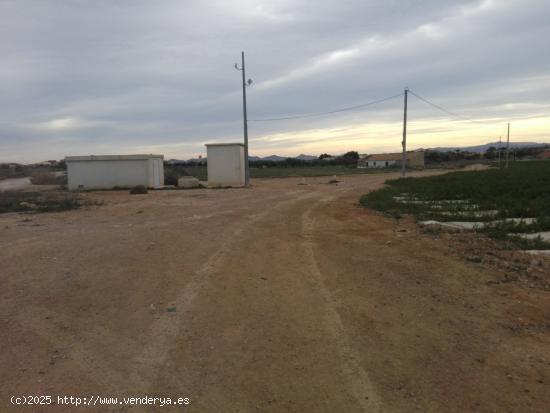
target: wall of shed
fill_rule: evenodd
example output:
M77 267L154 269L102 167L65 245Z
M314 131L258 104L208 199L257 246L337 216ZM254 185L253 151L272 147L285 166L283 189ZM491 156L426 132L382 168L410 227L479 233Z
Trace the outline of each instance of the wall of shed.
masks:
M207 161L208 183L208 187L233 186L245 186L245 171L244 148L242 145L228 145L226 146L207 146Z
M154 188L162 186L164 178L162 158L153 158L151 159L127 160L104 160L82 161L73 161L67 162L68 187L70 190L83 189L110 189L114 187L130 187L138 185L143 185L150 188Z
M147 161L148 162L149 174L148 187L156 188L164 185L164 168L163 159L157 158L152 158Z

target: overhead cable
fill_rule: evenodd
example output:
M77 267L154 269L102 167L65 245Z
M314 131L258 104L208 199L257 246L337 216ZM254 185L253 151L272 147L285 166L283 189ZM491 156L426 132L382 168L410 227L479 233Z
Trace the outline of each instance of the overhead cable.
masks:
M460 115L432 102L420 96L413 91L409 89L409 93L413 95L420 100L452 116L462 120L471 122L476 123L494 123L492 122L482 121L476 120Z
M336 113L358 109L370 106L377 104L399 97L403 95L403 93L399 93L399 94L366 103L338 109L324 112L313 113L301 115L280 117L257 119L249 119L248 122L259 122L276 121L298 119L313 117L322 116Z

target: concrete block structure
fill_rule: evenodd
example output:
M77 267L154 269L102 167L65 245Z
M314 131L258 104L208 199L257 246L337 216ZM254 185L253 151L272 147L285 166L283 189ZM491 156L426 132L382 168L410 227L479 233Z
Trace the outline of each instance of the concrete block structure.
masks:
M91 189L111 189L115 187L128 188L138 185L142 185L148 188L158 188L164 186L164 174L163 155L91 155L89 156L70 156L65 158L67 167L68 185L68 190Z
M240 143L218 143L214 144L207 144L207 161L208 183L208 187L239 187L245 185L245 163L244 144Z
M383 168L395 166L396 167L402 165L402 153L390 153L386 154L376 154L363 157L358 160L357 168ZM406 152L406 167L424 167L424 151Z
M191 176L186 176L178 178L178 181L177 186L181 188L185 188L188 189L193 188L197 188L201 187L200 181L196 178Z

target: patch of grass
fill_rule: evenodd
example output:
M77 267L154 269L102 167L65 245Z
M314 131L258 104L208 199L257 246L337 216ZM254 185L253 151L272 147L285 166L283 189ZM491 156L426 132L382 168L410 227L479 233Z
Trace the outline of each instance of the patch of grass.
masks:
M202 184L198 184L198 186L190 187L187 188L178 186L166 186L162 188L157 189L157 190L172 191L180 191L202 189L207 188L206 186Z
M202 181L207 180L207 166L195 166L173 165L167 165L164 167L165 185L177 185L178 178L185 176L192 176Z
M59 175L49 170L41 169L36 169L31 172L31 183L34 185L63 185L67 183L67 179L66 175Z
M480 171L460 171L437 176L418 178L403 178L386 181L387 187L363 196L360 201L363 205L389 213L397 211L402 214L407 213L442 220L456 220L465 221L474 219L478 221L512 217L550 217L550 162L542 161L540 162L518 162L508 169L495 169ZM433 207L442 200L467 200L477 205L479 210L499 210L497 217L475 217L475 215L462 215L440 216ZM410 204L397 202L394 198L404 193L420 201L425 201L427 204ZM468 210L462 205L454 205L449 209L463 212Z
M507 234L514 233L530 233L541 232L550 230L550 216L543 216L537 218L534 222L528 223L524 221L518 222L500 222L489 225L484 228L479 230L488 234L493 238L500 239L506 238Z
M539 237L531 239L527 239L522 237L512 235L500 240L507 244L507 248L511 249L530 250L546 250L550 249L550 242L544 240Z
M51 200L44 202L38 204L36 211L39 212L57 212L75 209L79 208L83 204L79 200L68 196L61 199Z
M522 223L503 222L488 226L477 231L484 232L492 238L503 240L507 239L517 247L535 249L543 247L548 248L548 243L541 240L530 240L519 237L508 237L509 233L530 233L550 230L550 162L546 161L516 162L508 169L494 169L479 171L467 171L453 172L437 176L417 178L403 178L386 181L386 187L363 196L359 201L362 205L388 214L397 218L405 214L410 214L421 220L431 219L441 221L490 221L508 218L537 218L533 223ZM494 211L498 212L494 215L478 216L475 211ZM398 202L397 197L406 197L409 202ZM445 215L440 213L447 210Z
M424 233L429 234L433 236L437 236L441 234L442 231L441 228L440 228L433 226L428 226L423 229L423 231Z
M313 177L356 174L368 174L390 172L391 170L384 171L372 169L351 167L343 165L328 165L326 166L311 166L289 167L250 168L250 174L251 178L272 178L295 177Z
M48 193L16 191L4 191L0 193L0 213L17 212L56 212L76 209L84 205L84 202L71 193L48 192Z
M263 168L255 167L250 167L250 175L252 179L271 178L300 177L315 177L356 174L371 174L395 172L395 169L387 168L389 169L370 169L364 168L364 169L342 165L328 165L324 166L302 166L290 167L276 166ZM177 184L177 178L181 176L192 176L202 181L207 181L207 166L179 166L175 167L169 166L165 166L165 183L173 185Z

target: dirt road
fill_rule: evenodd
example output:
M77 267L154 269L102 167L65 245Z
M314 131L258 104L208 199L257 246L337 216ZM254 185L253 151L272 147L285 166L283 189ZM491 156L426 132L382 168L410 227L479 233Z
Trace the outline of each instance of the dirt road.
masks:
M494 412L544 412L550 404L549 292L489 282L499 276L492 270L452 254L447 243L419 231L411 222L397 222L358 206L359 196L382 185L388 175L344 176L339 184L327 184L328 178L257 180L250 189L159 191L130 197L126 192L98 192L88 196L105 201L102 206L68 212L34 215L0 214L0 412ZM188 397L191 404L179 406L53 406L11 406L10 395L54 395L71 395L98 401L97 397ZM533 328L518 330L518 318Z

